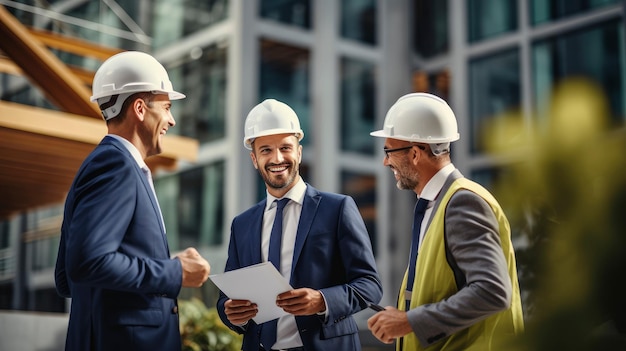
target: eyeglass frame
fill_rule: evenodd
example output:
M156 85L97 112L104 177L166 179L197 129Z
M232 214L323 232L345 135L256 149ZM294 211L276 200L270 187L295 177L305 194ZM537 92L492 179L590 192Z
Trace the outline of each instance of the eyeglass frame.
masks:
M422 150L423 150L427 149L423 146L416 144L412 144L414 145L411 145L403 147L390 149L383 148L383 152L385 153L387 159L389 159L389 154L395 152L405 150L407 150L415 146Z

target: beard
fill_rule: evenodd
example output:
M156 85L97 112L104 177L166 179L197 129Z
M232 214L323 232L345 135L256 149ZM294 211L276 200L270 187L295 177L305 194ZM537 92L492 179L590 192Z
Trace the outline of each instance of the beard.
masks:
M398 177L396 185L398 189L403 190L413 190L418 186L419 182L417 175L412 174L408 166L403 165L398 168L396 166L395 171Z
M263 168L259 168L258 170L266 185L270 188L279 190L290 187L295 181L298 174L298 169L294 163L289 165L287 174L273 175L269 168L277 165L271 164L267 165Z

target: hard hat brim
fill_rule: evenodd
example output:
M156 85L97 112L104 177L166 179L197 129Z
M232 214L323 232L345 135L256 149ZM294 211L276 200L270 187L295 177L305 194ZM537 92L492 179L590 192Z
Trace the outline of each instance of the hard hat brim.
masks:
M409 136L395 135L390 135L384 130L378 130L370 133L371 136L378 137L387 138L405 141L412 142L418 142L428 144L435 144L447 142L451 142L456 141L460 139L459 133L452 137L448 138L417 138Z
M301 130L295 132L289 129L270 129L272 130L267 130L257 134L252 137L248 137L244 139L244 146L251 151L252 147L252 142L257 138L266 136L282 134L291 134L297 137L300 142L304 136L304 132Z
M99 98L128 93L132 93L151 92L157 94L167 94L170 100L178 100L186 98L186 95L176 91L165 91L151 90L145 91L147 90L138 89L140 90L132 90L121 92L114 93L106 92L99 94L90 96L90 102L96 102Z
M378 130L370 133L371 136L378 137L389 137L389 135L383 130Z

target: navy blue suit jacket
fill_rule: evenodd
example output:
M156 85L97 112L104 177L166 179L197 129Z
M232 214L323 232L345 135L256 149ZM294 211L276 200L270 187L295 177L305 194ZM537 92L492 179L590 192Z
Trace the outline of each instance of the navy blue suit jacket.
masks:
M344 195L321 192L308 184L297 231L292 263L291 286L297 289L305 287L320 290L325 296L329 313L327 320L318 315L296 316L296 321L300 335L306 350L361 350L357 325L352 315L366 307L362 297L377 304L382 297L382 289L371 247L371 241L353 198ZM262 262L261 249L261 231L266 199L233 219L228 255L225 271L233 270ZM224 304L229 298L222 293L216 305L222 321L232 329L244 334L243 350L259 351L259 326L252 320L243 328L232 325L228 320L224 312Z
M181 345L176 300L182 284L182 269L179 259L171 259L165 235L159 215L157 201L145 176L127 149L116 139L106 136L80 167L66 199L64 217L55 274L56 287L59 295L72 298L66 345L66 350L84 351L89 350L181 350Z

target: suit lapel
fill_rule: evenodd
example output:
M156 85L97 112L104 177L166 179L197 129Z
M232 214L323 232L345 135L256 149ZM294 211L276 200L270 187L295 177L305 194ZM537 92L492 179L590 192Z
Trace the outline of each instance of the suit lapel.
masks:
M167 239L163 220L161 211L154 193L153 194L152 188L145 174L126 147L119 141L113 137L105 136L101 143L102 144L110 144L120 150L124 157L128 158L133 165L137 175L140 179L145 189L148 194L152 207L158 219L159 225L158 225L161 231L163 241L169 256L169 247Z
M256 205L251 214L248 218L250 218L250 224L249 229L250 235L248 236L250 239L250 243L249 247L252 249L251 255L253 264L262 262L261 246L262 228L263 230L262 224L266 202L266 200L263 200Z
M294 275L294 271L303 248L304 244L309 233L318 209L319 203L321 199L321 195L318 190L307 184L307 188L303 203L300 220L298 226L292 261L292 278Z

